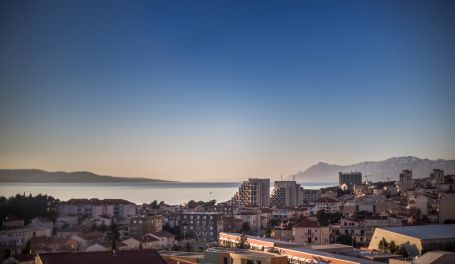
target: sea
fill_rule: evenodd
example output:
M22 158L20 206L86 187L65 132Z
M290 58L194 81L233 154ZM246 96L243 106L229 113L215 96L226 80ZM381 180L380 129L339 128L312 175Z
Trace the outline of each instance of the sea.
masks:
M228 201L235 193L238 189L241 183L233 182L132 182L128 183L0 183L0 196L9 197L18 194L34 195L41 194L46 194L64 201L75 198L124 199L137 204L150 203L155 200L174 205L184 203L190 200L201 201L207 201L215 199L218 202ZM338 185L334 182L301 182L300 184L306 189L316 189ZM271 190L273 186L273 182L271 182Z

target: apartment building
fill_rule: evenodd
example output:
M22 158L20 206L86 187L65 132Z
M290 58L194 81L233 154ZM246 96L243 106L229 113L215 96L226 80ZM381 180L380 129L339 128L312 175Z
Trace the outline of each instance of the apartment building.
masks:
M180 214L180 237L184 239L194 239L199 241L203 241L212 242L218 240L218 233L223 230L223 218L221 213L211 212L185 212Z
M321 226L317 220L305 219L293 227L294 233L294 242L300 245L311 245L315 244L317 245L330 244L330 232L329 227L325 226Z
M272 192L270 201L272 206L283 207L295 207L301 205L303 201L302 193L302 187L294 181L275 181L274 188Z
M263 179L251 178L247 180L249 181L244 181L240 187L238 191L231 200L231 204L238 206L241 205L264 207L270 207L270 179Z
M67 215L82 214L91 217L107 216L123 218L135 216L136 214L136 205L128 201L121 199L102 199L104 200L96 199L70 199L69 201L63 202L59 205L59 211L60 215Z

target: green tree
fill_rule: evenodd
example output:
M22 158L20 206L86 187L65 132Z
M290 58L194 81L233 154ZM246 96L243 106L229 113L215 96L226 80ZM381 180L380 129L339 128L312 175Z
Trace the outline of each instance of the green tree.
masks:
M395 254L398 250L397 246L395 242L395 241L392 240L389 245L388 248L388 252L391 254Z
M150 203L150 207L153 209L159 209L158 201L156 200L154 200L154 201Z
M214 207L216 204L216 200L214 199L212 200L211 200L207 202L204 203L204 208L206 209Z
M116 249L116 247L115 243L119 238L119 233L117 224L113 221L112 220L109 230L108 237L112 242L112 250Z
M251 234L252 230L249 224L249 222L244 222L242 225L240 232L243 234Z
M36 217L43 217L55 221L57 217L58 213L58 205L60 201L51 196L39 194L35 196L22 194L18 194L8 198L0 197L0 225L2 224L1 222L7 217L17 217L23 219L27 225L30 221L30 220Z
M197 204L194 200L190 200L187 204L187 208L192 209L194 209L197 205Z
M342 214L338 212L332 213L326 213L325 210L321 210L317 212L316 216L321 226L328 226L329 224L333 224L338 222L341 220Z
M384 239L382 240L380 240L378 244L378 248L380 251L384 251L385 247L384 246Z
M349 245L351 246L353 242L352 237L353 236L347 235L340 235L337 240L338 243L345 245Z
M240 237L239 243L237 244L237 248L244 249L249 249L249 244L247 239L247 235L246 234L242 234Z

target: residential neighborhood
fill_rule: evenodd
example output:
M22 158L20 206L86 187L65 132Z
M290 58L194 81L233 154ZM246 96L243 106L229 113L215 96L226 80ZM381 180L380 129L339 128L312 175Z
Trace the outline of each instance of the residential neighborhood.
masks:
M427 178L413 179L411 170L405 170L397 177L399 181L377 182L363 181L361 172L340 172L338 186L309 191L294 181L275 181L272 189L269 179L249 179L243 182L230 200L221 202L211 201L189 201L183 204L171 205L156 201L139 205L120 199L75 199L59 202L55 219L36 217L32 219L22 219L9 215L3 219L0 234L0 244L3 263L56 263L52 254L60 254L56 259L85 254L95 258L104 256L102 252L122 255L143 250L168 263L179 261L183 263L211 263L216 258L225 258L234 260L262 259L262 263L413 263L435 251L445 258L453 259L455 248L455 208L454 175L444 175L444 171L436 169Z

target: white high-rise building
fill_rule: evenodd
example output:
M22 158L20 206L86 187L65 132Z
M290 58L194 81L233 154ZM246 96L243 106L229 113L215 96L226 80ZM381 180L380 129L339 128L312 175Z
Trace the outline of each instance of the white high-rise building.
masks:
M301 192L302 187L294 181L275 181L275 186L272 192L271 197L271 205L281 207L295 207L301 205L303 201L303 197L302 196L303 192Z
M249 181L244 181L240 187L238 192L234 196L230 202L234 205L250 205L262 207L270 207L270 179L263 179L251 178L247 180Z

